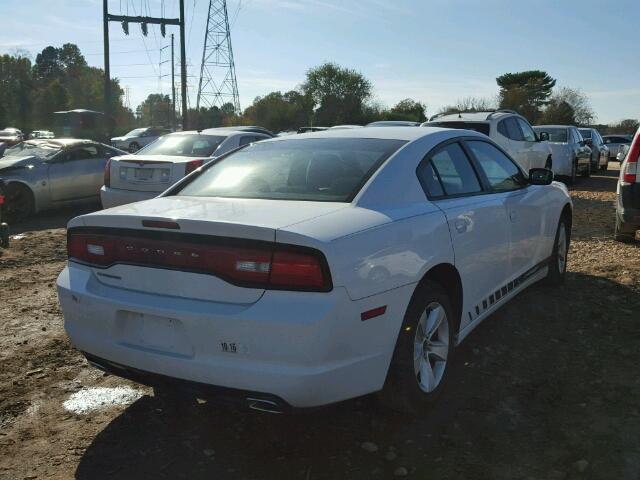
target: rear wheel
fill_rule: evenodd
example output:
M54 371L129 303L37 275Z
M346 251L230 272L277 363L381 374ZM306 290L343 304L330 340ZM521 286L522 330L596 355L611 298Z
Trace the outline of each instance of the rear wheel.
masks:
M422 412L432 404L440 394L446 379L449 365L453 352L455 330L457 326L449 297L441 285L427 280L415 293L405 315L383 391L379 395L383 404L395 410L405 413L416 414Z
M548 284L557 285L564 283L566 273L568 252L570 239L570 224L567 216L563 215L560 219L558 225L555 239L554 246L550 260L548 273L546 279Z
M635 240L635 229L621 221L616 213L616 218L614 235L614 239L619 242L630 243Z
M569 176L568 180L568 184L570 185L574 185L576 181L577 171L577 159L573 157L572 161L570 178Z
M136 142L131 142L128 149L130 153L134 153L138 151L140 148L139 144Z
M12 183L6 186L6 195L5 202L3 206L3 216L9 223L17 223L23 221L33 214L35 203L32 191L24 185L17 183Z
M9 246L9 228L7 224L5 223L0 223L0 247L4 248L8 248Z

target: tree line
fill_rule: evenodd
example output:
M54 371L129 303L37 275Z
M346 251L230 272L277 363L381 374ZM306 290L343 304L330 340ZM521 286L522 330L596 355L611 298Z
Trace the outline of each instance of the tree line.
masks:
M236 125L260 125L277 132L297 129L302 126L331 126L339 124L364 124L378 120L405 120L421 122L427 120L427 106L422 102L407 97L389 108L376 101L372 82L357 71L331 62L309 69L299 87L286 92L276 91L257 97L243 112L236 112L232 104L208 108L188 109L188 127L194 129ZM104 111L104 73L102 69L90 67L76 45L68 43L59 48L48 46L40 52L34 62L23 52L0 56L0 127L15 126L26 131L34 129L52 129L55 123L53 112L78 108ZM434 113L474 112L504 108L516 110L534 124L560 124L591 125L597 120L587 96L578 89L556 86L556 80L543 70L504 73L496 78L497 92L494 98L467 97ZM111 80L112 100L111 110L114 114L115 133L121 133L136 126L172 126L173 106L169 94L151 93L133 112L123 105L123 90L117 78ZM632 133L638 126L638 120L627 119L606 128L613 133ZM182 122L178 114L177 123Z

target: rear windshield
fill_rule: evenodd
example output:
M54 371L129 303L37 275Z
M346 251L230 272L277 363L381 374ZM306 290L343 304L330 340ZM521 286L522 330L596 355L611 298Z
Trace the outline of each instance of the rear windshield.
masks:
M227 137L195 134L184 134L180 135L166 135L151 143L137 152L137 154L152 155L183 156L198 157L210 157L221 143Z
M17 134L17 132L16 131L8 130L4 130L0 131L0 136L16 136Z
M28 142L24 142L7 149L4 154L4 157L29 156L34 156L42 158L50 158L61 150L59 146L44 144L46 143L38 143L36 144ZM0 161L2 161L1 157Z
M433 127L437 127L459 129L463 129L475 131L489 136L490 132L490 126L488 123L456 121L450 122L430 122L425 126Z
M561 128L539 127L534 127L534 129L538 134L542 132L547 132L549 135L549 141L559 143L567 143L568 139L568 132L566 128Z
M584 139L590 139L592 135L592 133L590 129L579 129L579 130L581 134Z
M236 152L212 165L181 190L177 195L193 196L248 198L319 201L350 202L367 180L383 162L406 142L401 140L349 138L324 138L320 139L286 139L279 141L257 143Z

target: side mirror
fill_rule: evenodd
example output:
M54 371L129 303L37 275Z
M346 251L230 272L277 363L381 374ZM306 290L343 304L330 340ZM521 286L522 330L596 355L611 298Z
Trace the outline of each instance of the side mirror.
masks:
M549 133L547 132L540 132L539 135L539 140L542 141L549 141Z
M529 170L529 183L533 185L548 185L552 183L554 176L553 171L549 169L543 168L533 168Z

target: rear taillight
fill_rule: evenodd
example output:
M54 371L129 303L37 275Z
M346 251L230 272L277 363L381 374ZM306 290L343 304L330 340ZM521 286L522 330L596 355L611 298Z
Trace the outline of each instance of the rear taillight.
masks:
M627 183L635 183L637 178L638 170L638 165L640 154L640 129L636 134L633 140L623 165L622 182Z
M212 244L210 237L204 242L195 242L164 240L142 237L70 232L68 238L68 255L71 260L102 268L117 264L127 264L169 269L214 275L234 284L251 288L315 291L328 291L332 289L330 276L326 261L320 252L310 249L269 244L259 244L255 246L235 246L226 242L220 245ZM239 239L236 243L248 243Z
M111 175L110 177L111 163L111 159L108 159L105 165L104 174L104 183L105 187L110 187L110 181Z
M201 160L193 160L186 163L185 170L185 175L187 175L192 172L194 171L203 165L204 161L204 160L199 159Z

